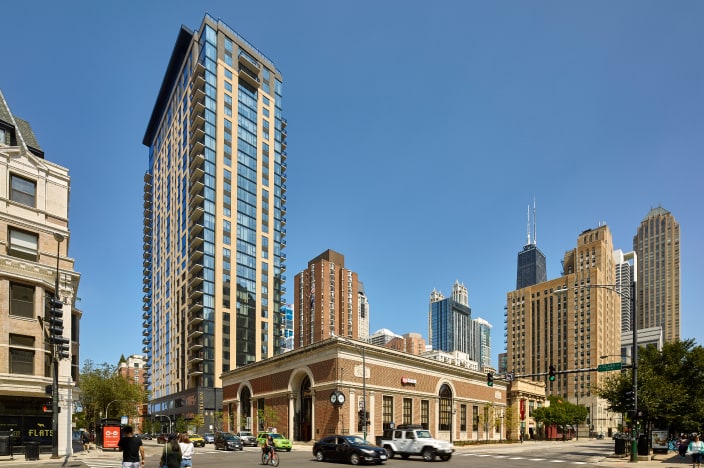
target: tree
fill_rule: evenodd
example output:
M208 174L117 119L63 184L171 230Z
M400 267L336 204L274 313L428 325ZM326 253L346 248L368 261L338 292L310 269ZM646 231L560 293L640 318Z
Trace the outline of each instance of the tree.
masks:
M518 422L513 406L507 406L504 411L504 422L506 430L506 439L509 440L511 439L512 430Z
M143 386L119 375L117 371L117 367L106 363L97 366L90 360L86 360L82 369L79 380L80 394L79 402L81 410L75 417L77 427L85 427L91 429L104 417L116 418L123 415L138 417L138 405L144 404L148 399L148 395Z
M639 348L637 406L643 421L663 429L667 428L671 433L698 431L704 423L704 395L699 389L704 388L704 348L695 345L694 340L688 340L665 343L661 351L651 346ZM628 371L608 378L603 388L598 390L599 396L606 399L612 411L623 412L630 410L625 398L626 392L632 389L632 372Z
M587 409L582 405L576 405L564 400L560 397L554 396L548 396L549 406L541 407L533 410L533 416L536 421L545 425L554 425L562 428L563 436L564 441L566 430L568 425L578 425L585 421L588 413Z
M193 417L190 422L190 423L193 427L195 433L198 433L198 429L199 427L204 425L204 418L202 414L198 413L193 416Z

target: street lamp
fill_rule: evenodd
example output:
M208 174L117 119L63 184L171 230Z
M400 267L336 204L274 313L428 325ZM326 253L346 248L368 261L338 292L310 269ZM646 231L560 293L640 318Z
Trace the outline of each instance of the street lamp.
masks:
M165 415L157 414L154 416L159 418L166 417L167 417L169 421L169 435L172 431L172 424L171 419L169 415Z
M55 342L52 346L53 354L53 359L52 402L52 459L59 458L58 451L58 429L59 407L59 386L58 382L59 372L59 359L58 346ZM59 263L60 257L60 244L64 241L64 236L59 233L54 233L54 238L57 243L56 265L55 284L54 299L56 303L60 302L59 291L59 277L60 267Z
M631 280L630 287L631 317L632 339L632 349L631 353L632 365L631 364L632 372L633 410L633 417L631 423L631 455L630 462L638 463L637 446L637 424L636 420L637 410L637 392L638 388L637 377L638 341L636 315L636 282ZM623 292L618 289L616 289L617 285L608 285L592 284L583 286L586 288L600 288L607 289L614 292L623 298ZM555 290L553 294L566 292L569 288L565 287Z
M116 399L111 401L106 405L105 412L105 417L107 420L108 414L108 409L111 404L115 402L122 401L132 402L136 403L136 401L132 400L120 399Z
M361 349L362 364L363 382L362 415L360 419L363 429L363 437L366 442L367 436L367 416L366 381L366 365L365 348L359 345L353 341L341 336L340 338L347 342L351 344L360 352Z

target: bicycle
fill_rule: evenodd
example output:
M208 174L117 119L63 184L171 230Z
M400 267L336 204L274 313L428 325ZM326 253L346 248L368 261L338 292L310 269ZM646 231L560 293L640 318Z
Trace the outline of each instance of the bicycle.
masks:
M262 465L270 465L275 467L279 467L279 457L276 451L272 449L271 451L266 451L262 453L261 462ZM269 456L269 452L272 454Z

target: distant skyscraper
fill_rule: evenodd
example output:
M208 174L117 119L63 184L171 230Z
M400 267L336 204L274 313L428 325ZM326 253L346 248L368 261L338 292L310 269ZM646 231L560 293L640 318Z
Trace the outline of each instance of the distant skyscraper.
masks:
M332 250L327 250L309 262L307 269L297 274L294 279L294 301L296 312L294 327L294 347L299 348L335 336L340 336L357 340L361 340L359 327L360 299L367 301L362 291L361 295L358 274L345 268L343 255Z
M534 205L533 228L533 236L531 241L530 207L528 207L528 219L527 242L522 251L518 253L517 264L517 279L516 288L519 289L547 281L546 258L544 254L537 247L537 233L535 219L535 203Z
M378 330L371 335L368 340L369 343L378 346L385 346L389 343L395 340L404 338L402 336L395 333L387 329L383 328Z
M481 369L487 367L491 367L491 333L492 325L487 321L481 318L471 320L472 333L471 331L471 350L469 354L469 358L477 362Z
M226 24L207 15L196 32L182 26L176 41L142 141L149 149L148 167L144 177L143 272L143 352L147 360L151 413L188 418L196 414L205 415L205 427L214 424L212 413L222 410L221 373L280 354L285 317L281 309L284 293L286 184L286 121L282 115L282 76L271 60Z
M671 213L660 206L651 210L641 223L633 241L633 248L638 257L637 270L636 316L638 328L662 327L665 342L680 340L680 226Z
M284 337L284 351L292 351L294 344L294 332L293 328L294 320L294 313L293 309L290 305L286 305L281 307L281 311L285 314Z
M616 272L616 281L615 283L617 291L619 291L621 299L621 328L622 332L632 331L631 325L632 313L631 288L631 284L635 279L634 265L636 264L636 256L635 252L631 252L624 254L620 249L613 252Z
M441 292L434 290L430 294L429 315L429 328L428 332L430 344L433 350L439 350L448 352L459 351L471 355L471 310L469 306L467 288L457 280L453 286L452 298L444 298Z
M358 300L358 336L361 341L368 341L369 337L370 314L368 298L365 293L363 283L359 281Z

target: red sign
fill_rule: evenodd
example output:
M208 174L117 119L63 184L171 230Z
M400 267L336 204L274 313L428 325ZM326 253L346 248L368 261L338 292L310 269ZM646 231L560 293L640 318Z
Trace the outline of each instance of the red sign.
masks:
M120 426L103 426L103 448L111 448L115 449L118 448L118 443L120 439L120 433L121 429Z

